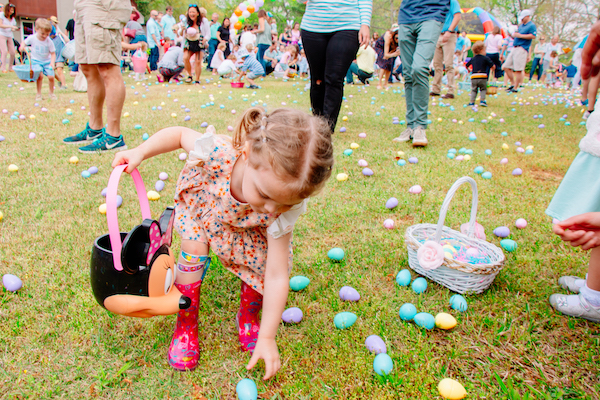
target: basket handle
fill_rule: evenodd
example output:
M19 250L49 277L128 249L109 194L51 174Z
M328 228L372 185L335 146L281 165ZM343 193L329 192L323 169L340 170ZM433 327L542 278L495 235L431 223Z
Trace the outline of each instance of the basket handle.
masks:
M449 205L455 193L462 184L467 183L471 184L473 198L472 199L471 215L470 218L467 236L474 237L477 211L478 195L476 182L472 177L465 176L458 179L449 190L445 198L440 211L440 215L437 223L435 241L440 244L441 240L442 228L444 224Z
M106 200L107 210L106 214L110 240L113 257L114 266L117 271L123 271L121 260L122 241L118 224L117 209L117 191L121 175L127 166L126 164L115 167L110 176L108 184ZM134 169L131 175L133 179L137 192L143 219L150 219L151 215L149 203L143 181L138 170Z

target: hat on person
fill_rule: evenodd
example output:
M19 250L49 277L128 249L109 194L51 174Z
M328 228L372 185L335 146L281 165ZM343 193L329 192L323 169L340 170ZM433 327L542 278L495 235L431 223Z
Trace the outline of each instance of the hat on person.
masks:
M238 55L241 59L242 58L249 56L249 54L247 50L245 49L241 49L238 51Z
M392 32L397 32L399 29L399 27L397 23L393 23L395 24L392 24L391 29Z
M50 19L50 21L55 22L53 23L59 24L59 21L57 17L55 16L51 16Z
M525 17L531 17L531 15L532 15L530 10L524 10L522 11L521 11L518 18L520 23Z

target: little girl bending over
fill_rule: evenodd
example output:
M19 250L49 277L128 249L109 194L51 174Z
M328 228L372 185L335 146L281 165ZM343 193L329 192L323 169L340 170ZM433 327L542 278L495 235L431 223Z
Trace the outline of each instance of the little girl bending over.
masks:
M295 221L306 209L307 198L321 189L330 176L333 163L333 149L327 121L296 110L278 109L267 115L261 108L251 108L245 112L237 124L233 138L216 134L211 125L204 134L182 127L162 129L137 148L116 154L113 165L129 164L126 171L131 172L145 159L182 148L189 152L189 158L179 178L176 191L175 226L181 237L181 253L178 262L175 284L181 293L193 300L190 308L179 312L175 330L168 354L169 365L178 370L191 370L197 366L199 356L198 327L197 319L200 288L211 248L225 267L241 279L241 303L236 318L242 350L254 352L247 368L252 368L261 357L265 362L265 379L272 377L281 366L275 337L287 299L292 259L292 233ZM263 311L259 324L259 311Z

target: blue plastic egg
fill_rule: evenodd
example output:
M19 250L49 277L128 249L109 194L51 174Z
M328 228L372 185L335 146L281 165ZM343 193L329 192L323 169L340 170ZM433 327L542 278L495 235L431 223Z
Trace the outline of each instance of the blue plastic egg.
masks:
M465 154L466 150L466 148L460 148L458 151L459 154Z
M66 125L67 123L68 125L70 121L68 119L64 119L63 118L62 123Z
M508 134L508 133L504 131L504 132L501 133L502 136L507 136Z
M492 177L492 173L488 171L482 174L482 177L485 179L491 179Z
M332 249L328 251L327 255L331 260L339 262L342 261L345 255L344 251L340 248L332 248Z
M420 294L426 291L427 287L427 282L425 278L421 277L419 277L414 280L411 286L414 292L418 294Z
M257 400L258 395L257 388L256 384L252 380L248 379L242 379L236 386L236 392L239 400Z
M310 279L304 276L295 276L290 279L289 285L290 287L293 291L300 291L307 287L310 283Z
M455 157L455 153L448 153L447 156L447 158L452 159L456 158Z
M89 171L85 170L86 171L81 172L81 176L84 178L89 178L91 175Z
M142 137L142 138L144 141L148 139L149 139L149 135L148 133L144 133Z
M403 269L397 274L396 279L396 283L400 286L408 286L410 283L412 279L410 271L407 269Z
M383 376L388 375L392 371L393 367L393 362L390 356L385 353L379 353L375 358L373 362L373 366L374 370L378 375Z
M477 174L482 174L484 172L484 168L481 166L479 166L475 168L474 171Z
M518 245L514 240L508 239L502 239L500 243L502 248L507 251L509 252L513 252L517 249Z
M354 313L348 312L342 312L337 314L334 318L334 325L339 329L345 329L350 327L356 322L357 318L357 317Z
M344 150L343 154L346 156L349 156L353 154L353 150L351 149L348 149Z
M474 122L474 118L470 118L469 117L468 122Z
M452 309L462 312L466 311L468 307L466 300L463 296L459 294L454 294L450 299L449 303Z
M406 303L401 306L401 307L399 311L399 315L401 319L405 321L412 321L417 313L417 310L415 306L410 303Z
M448 153L454 153L454 155L457 151L455 148L452 148L448 150Z
M484 153L489 156L490 155L492 155L492 151L490 149L486 149Z
M414 317L414 321L418 326L426 329L429 330L433 329L435 325L435 320L434 316L428 313L422 312L417 314Z
M397 165L401 166L405 166L406 165L406 161L402 159L397 161Z
M134 127L134 129L139 130L143 127L139 124L136 124Z

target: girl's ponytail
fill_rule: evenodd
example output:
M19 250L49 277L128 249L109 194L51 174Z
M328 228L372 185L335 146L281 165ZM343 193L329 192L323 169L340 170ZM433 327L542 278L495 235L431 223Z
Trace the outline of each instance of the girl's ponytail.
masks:
M233 143L234 148L240 150L248 139L247 139L249 134L260 127L261 121L266 114L263 108L257 107L252 107L245 111L238 121L234 130Z

